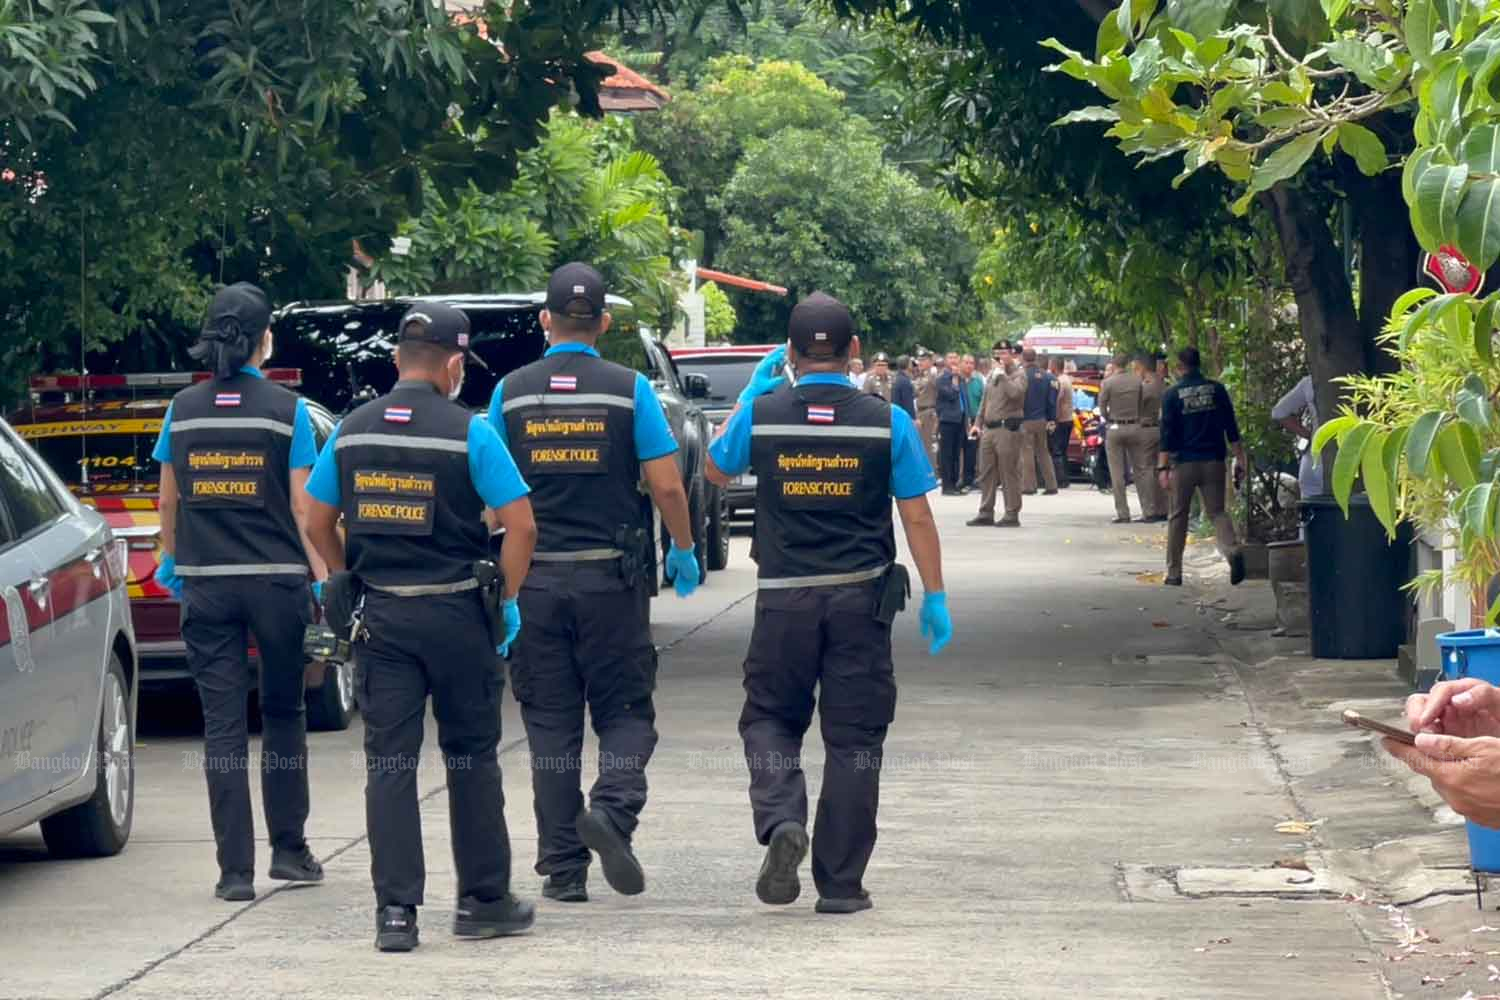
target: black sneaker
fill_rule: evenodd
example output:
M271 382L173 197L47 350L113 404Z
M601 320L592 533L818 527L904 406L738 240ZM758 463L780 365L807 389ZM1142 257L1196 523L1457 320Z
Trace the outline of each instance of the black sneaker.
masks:
M993 517L976 516L976 517L966 522L966 526L993 526L995 522Z
M1243 582L1246 577L1246 565L1244 555L1240 552L1236 552L1231 556L1229 561L1231 572L1230 579L1231 585L1236 586Z
M800 894L799 867L808 852L809 840L805 827L796 821L787 821L780 824L772 833L756 884L757 897L765 904L784 905L794 902Z
M1165 586L1174 587L1180 587L1184 585L1181 577L1173 577L1169 576L1165 578L1163 582Z
M1167 515L1153 515L1155 516L1145 517L1141 519L1142 523L1151 524L1155 524L1166 523L1169 519Z
M598 854L605 877L609 885L622 895L634 895L643 892L645 885L643 871L631 848L630 844L609 819L601 812L585 809L577 817L576 828L580 838L588 848Z
M1019 528L1021 523L1018 517L1007 517L995 522L995 527L1006 528Z
M586 878L583 874L559 876L554 874L547 877L543 883L542 894L545 898L560 902L571 903L580 903L589 901L586 885Z
M872 909L874 905L868 893L862 891L859 895L852 897L834 897L830 898L820 897L815 906L815 912L822 914L835 914L846 915Z
M322 882L324 878L324 871L320 863L305 844L299 851L283 850L274 850L269 874L271 878L291 882L314 883Z
M1116 516L1111 523L1117 525L1131 523L1133 519L1129 516Z
M247 873L224 873L215 888L215 896L221 900L235 902L247 902L255 899L252 876Z
M376 917L376 948L383 952L410 952L418 946L419 940L416 906L387 905L378 909Z
M1058 495L1059 491L1058 489L1052 489L1044 491L1044 495L1049 496L1053 496Z
M456 937L478 939L517 935L529 931L534 924L535 912L534 905L508 894L500 899L492 901L482 901L470 896L460 898L454 917L453 932Z

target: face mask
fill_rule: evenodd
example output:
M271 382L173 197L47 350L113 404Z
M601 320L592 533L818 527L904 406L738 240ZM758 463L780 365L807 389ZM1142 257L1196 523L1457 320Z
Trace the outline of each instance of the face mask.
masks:
M274 335L268 331L265 336L263 341L264 353L262 364L269 361L272 358L274 350Z
M465 367L460 357L457 377L455 379L450 375L453 384L448 394L448 399L455 402L461 394L464 385Z

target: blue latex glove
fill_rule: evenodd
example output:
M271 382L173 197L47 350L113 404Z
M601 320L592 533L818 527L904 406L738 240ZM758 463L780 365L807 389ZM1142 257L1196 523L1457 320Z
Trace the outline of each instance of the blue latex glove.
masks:
M947 605L946 592L926 592L920 614L921 634L925 637L931 636L930 655L937 655L951 640L953 633L952 621Z
M755 398L772 392L788 381L785 375L775 375L776 368L785 363L787 350L784 343L765 356L757 366L751 378L740 395L739 400L740 404L747 404Z
M323 591L324 581L313 581L311 585L312 594L317 604L321 606L323 602Z
M183 592L183 583L181 577L177 574L175 556L171 554L163 554L158 569L155 574L155 580L162 587L170 592L176 599L181 600Z
M519 634L522 622L517 599L511 598L503 601L502 606L502 616L506 631L503 643L497 647L497 652L502 656L508 656L513 642Z
M664 567L666 578L674 583L675 589L679 597L689 597L699 584L701 578L694 548L679 548L673 543L666 558Z

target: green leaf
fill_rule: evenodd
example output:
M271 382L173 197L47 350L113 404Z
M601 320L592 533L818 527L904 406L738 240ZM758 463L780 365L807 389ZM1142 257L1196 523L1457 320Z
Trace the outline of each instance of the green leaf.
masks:
M1385 149L1380 139L1369 129L1352 122L1346 122L1339 125L1337 133L1340 147L1355 160L1361 173L1371 177L1380 173L1387 167L1387 158Z
M1201 39L1205 39L1223 29L1230 11L1235 5L1235 0L1167 0L1164 13L1168 23Z
M1332 485L1333 492L1346 516L1355 480L1360 470L1364 451L1370 438L1379 428L1373 423L1361 422L1340 439L1333 472Z
M1124 48L1127 43L1127 37L1120 32L1117 18L1105 17L1101 21L1096 38L1096 60L1101 59L1107 54L1118 52Z
M1417 63L1427 70L1433 70L1434 43L1438 28L1438 19L1433 0L1410 0L1403 26L1403 33L1408 47Z
M1470 374L1457 394L1456 401L1456 410L1460 418L1479 432L1488 432L1494 427L1494 410L1489 391L1483 379L1474 374Z
M1435 445L1447 415L1441 411L1429 411L1417 419L1413 424L1407 441L1406 452L1408 471L1415 477L1424 477L1428 474L1429 459L1436 451Z
M1461 528L1471 531L1478 537L1494 538L1497 500L1500 500L1500 486L1493 480L1478 482L1459 496L1450 509L1455 514Z
M1452 483L1459 489L1466 489L1473 486L1477 481L1480 456L1477 437L1470 426L1461 422L1448 422L1439 433L1436 442L1436 448L1444 469Z
M1388 536L1393 539L1395 535L1396 521L1394 498L1399 485L1393 477L1388 478L1384 461L1385 446L1390 436L1389 432L1383 429L1376 429L1369 435L1362 449L1360 467L1366 494L1377 518L1386 529Z
M1414 223L1414 228L1423 240L1424 249L1435 253L1443 243L1450 242L1456 234L1459 207L1468 173L1467 167L1433 164L1416 180L1415 199L1412 209L1414 216L1420 217L1420 224Z
M1261 92L1263 97L1267 100L1275 101L1283 104L1300 106L1307 104L1307 99L1300 93L1282 81L1273 81L1265 86Z
M1327 55L1335 64L1350 71L1365 85L1376 91L1385 90L1393 81L1395 77L1393 57L1386 51L1356 37L1339 38L1326 46Z
M1314 435L1310 447L1315 462L1320 460L1322 453L1330 442L1341 437L1346 434L1360 423L1359 418L1349 415L1343 415L1327 421L1321 424Z
M1059 126L1084 122L1113 122L1121 120L1119 113L1112 108L1101 106L1091 106L1071 112L1053 122L1053 126Z
M1232 207L1237 214L1244 214L1254 195L1296 175L1315 151L1324 133L1309 132L1295 138L1279 147L1254 168L1249 191Z
M1398 298L1392 308L1390 316L1394 320L1402 318L1414 307L1437 296L1438 292L1430 287L1419 287L1410 290Z
M1267 12L1273 22L1279 39L1297 55L1307 50L1322 40L1328 34L1328 26L1321 7L1310 0L1266 0Z
M1409 438L1410 427L1399 427L1391 432L1385 443L1382 458L1385 474L1390 481L1399 485L1398 471L1400 466L1400 459L1404 453L1406 444ZM1399 501L1399 487L1394 494Z
M1486 365L1494 365L1494 333L1497 308L1500 308L1500 296L1493 294L1484 301L1475 318L1473 331L1475 351Z
M1472 182L1464 194L1458 210L1457 247L1480 271L1487 271L1500 257L1500 178L1486 178Z
M1349 0L1321 0L1322 9L1329 26L1336 26L1339 20L1343 15L1349 4Z

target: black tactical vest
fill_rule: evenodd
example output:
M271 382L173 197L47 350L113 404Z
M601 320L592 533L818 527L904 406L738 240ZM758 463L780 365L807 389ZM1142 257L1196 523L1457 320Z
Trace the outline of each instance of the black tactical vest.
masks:
M178 393L172 402L170 432L171 462L180 497L175 526L177 571L183 577L282 575L307 577L309 567L291 507L289 467L298 397L286 388L249 374L239 373L228 379L203 381Z
M539 562L618 557L621 530L645 529L649 523L648 503L640 488L641 475L634 434L636 372L586 353L559 351L503 378L502 407L510 449L523 477L528 483L539 532L535 558Z
M398 382L391 393L357 408L342 421L335 444L349 568L374 588L413 595L444 592L473 586L473 562L487 557L488 531L482 520L484 504L471 479L467 443L472 414L423 382Z
M815 384L780 389L753 401L751 467L757 478L756 541L761 589L769 589L853 583L877 577L896 559L891 507L891 406L882 399L848 386Z

